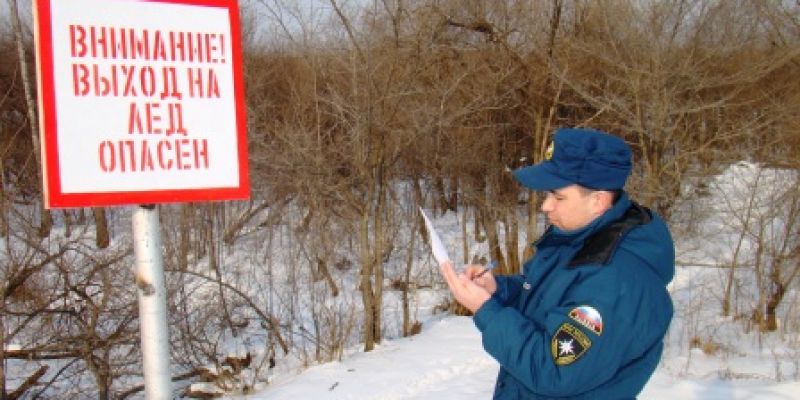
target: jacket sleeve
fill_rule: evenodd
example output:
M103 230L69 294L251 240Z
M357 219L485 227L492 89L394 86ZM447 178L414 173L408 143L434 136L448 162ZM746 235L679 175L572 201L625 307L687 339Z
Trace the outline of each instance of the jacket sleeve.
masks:
M484 349L495 358L508 373L532 391L546 396L567 395L576 395L592 389L611 379L622 364L624 350L632 339L631 320L617 309L617 294L622 290L630 290L615 277L608 274L593 274L580 283L572 293L565 293L558 306L547 310L536 309L524 316L519 310L507 306L494 297L485 302L475 314L475 324L482 333ZM589 306L598 311L603 318L602 332L598 334L569 316L570 312L579 306ZM571 350L575 351L576 357L565 364L560 355ZM579 347L572 346L571 338L584 343ZM561 366L556 363L557 359L561 360Z
M500 275L495 277L497 288L493 296L496 299L503 305L509 305L518 298L522 285L524 281L524 277L520 275Z

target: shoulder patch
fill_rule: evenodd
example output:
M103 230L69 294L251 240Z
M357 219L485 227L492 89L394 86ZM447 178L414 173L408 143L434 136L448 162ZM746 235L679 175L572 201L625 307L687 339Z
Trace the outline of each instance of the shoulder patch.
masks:
M552 338L551 343L551 351L553 359L556 365L563 366L571 364L583 355L591 346L591 340L581 330L570 323L563 323Z
M602 316L596 309L590 306L583 305L572 309L568 314L570 318L599 336L602 334L603 328Z

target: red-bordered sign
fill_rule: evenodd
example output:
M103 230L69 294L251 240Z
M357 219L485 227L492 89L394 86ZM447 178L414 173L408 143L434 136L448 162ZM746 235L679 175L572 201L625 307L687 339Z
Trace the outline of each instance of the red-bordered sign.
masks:
M45 204L53 208L193 201L245 199L249 197L245 105L242 74L239 14L237 0L35 0L36 46Z

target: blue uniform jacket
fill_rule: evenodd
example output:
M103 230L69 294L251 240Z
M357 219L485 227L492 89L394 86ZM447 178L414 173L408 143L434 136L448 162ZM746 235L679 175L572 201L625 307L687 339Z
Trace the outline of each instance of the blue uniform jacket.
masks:
M484 348L501 366L494 393L494 399L635 399L659 363L663 347L663 339L673 314L673 306L666 286L674 276L674 245L666 224L654 213L635 204L624 193L613 207L587 226L577 231L565 232L551 226L535 244L537 250L534 257L525 263L522 276L497 276L498 291L475 312L474 321L481 333Z

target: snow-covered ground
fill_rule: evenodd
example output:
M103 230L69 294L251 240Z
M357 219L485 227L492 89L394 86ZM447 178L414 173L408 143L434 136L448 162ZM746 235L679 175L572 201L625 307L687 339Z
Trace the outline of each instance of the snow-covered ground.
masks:
M419 335L385 342L372 352L353 354L342 361L315 366L295 376L278 379L257 393L246 396L234 397L238 399L293 400L299 399L396 400L404 399L437 400L490 399L498 366L496 362L482 350L479 333L469 317L444 317L430 320ZM712 376L705 378L677 378L660 368L640 395L642 399L668 400L761 399L800 399L800 382L778 383L755 380L733 380ZM710 359L695 360L701 367L705 363L715 363Z

